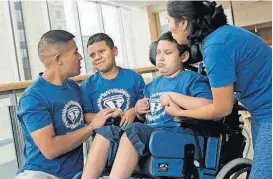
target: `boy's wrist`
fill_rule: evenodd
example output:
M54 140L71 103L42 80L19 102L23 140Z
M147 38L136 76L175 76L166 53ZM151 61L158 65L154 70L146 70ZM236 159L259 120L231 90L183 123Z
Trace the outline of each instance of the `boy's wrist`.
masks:
M93 125L92 127L92 123L91 122L88 126L87 124L88 132L92 133L94 130Z

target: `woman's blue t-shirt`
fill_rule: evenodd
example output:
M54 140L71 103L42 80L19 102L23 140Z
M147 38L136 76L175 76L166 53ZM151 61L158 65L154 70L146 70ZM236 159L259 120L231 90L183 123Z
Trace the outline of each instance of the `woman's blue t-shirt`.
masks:
M262 39L250 32L238 27L227 25L219 28L210 34L205 38L200 46L203 55L205 67L209 78L210 84L212 88L219 88L234 83L234 89L236 98L249 110L253 118L266 121L271 122L272 112L272 50Z

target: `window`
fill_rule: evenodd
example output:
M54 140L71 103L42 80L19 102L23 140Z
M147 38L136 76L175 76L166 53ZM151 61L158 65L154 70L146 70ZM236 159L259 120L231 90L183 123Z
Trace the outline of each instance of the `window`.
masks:
M128 67L128 60L126 51L130 48L129 43L124 39L126 38L123 31L124 30L123 26L123 22L121 12L121 8L116 6L108 5L95 2L81 1L77 1L79 16L79 22L81 31L83 50L83 54L87 73L92 73L96 70L92 67L90 60L87 50L87 44L89 37L96 33L102 32L107 34L113 39L114 43L118 48L118 56L116 57L116 61L117 65L124 67Z
M116 6L102 5L102 9L103 21L105 33L109 35L113 40L116 47L117 45L119 54L116 58L116 61L117 65L124 67L128 67L127 59L126 54L126 46L124 37L122 21L120 12L120 8L114 7Z
M87 44L89 37L96 33L103 32L103 26L100 14L100 5L97 3L80 1L78 3L79 19L82 38L83 50L83 55L87 72L90 73L94 73L95 71L91 64L89 54L88 56L87 48Z
M60 11L55 11L55 14L56 18L61 19L61 15Z
M163 11L163 12L158 13L159 19L160 34L160 36L166 32L168 32L168 22L166 16L167 18L167 11Z
M19 81L20 77L18 67L17 59L15 51L14 40L11 18L11 15L9 11L9 6L8 1L0 1L0 40L1 38L0 45L0 70L2 75L0 75L0 84L9 82L14 81Z
M64 5L63 1L48 1L48 10L50 22L51 29L53 30L58 29L67 30L66 25L66 21L64 13Z

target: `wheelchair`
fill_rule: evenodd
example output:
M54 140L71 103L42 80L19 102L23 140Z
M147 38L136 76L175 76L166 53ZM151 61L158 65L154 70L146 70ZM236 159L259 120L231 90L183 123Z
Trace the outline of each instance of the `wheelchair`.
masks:
M244 108L236 103L234 106L231 114L217 121L208 121L182 117L177 117L173 120L183 129L184 133L178 133L167 131L155 131L151 136L149 143L150 155L140 159L132 177L139 178L170 179L235 179L243 175L244 178L248 178L250 173L252 161L246 158L243 158L243 154L246 143L246 139L242 132L244 124L239 119L239 110L245 110ZM150 45L150 60L152 64L155 64L155 60L157 44L157 41ZM201 64L197 66L186 65L188 69L204 74L203 66ZM108 175L110 170L106 169L102 176Z

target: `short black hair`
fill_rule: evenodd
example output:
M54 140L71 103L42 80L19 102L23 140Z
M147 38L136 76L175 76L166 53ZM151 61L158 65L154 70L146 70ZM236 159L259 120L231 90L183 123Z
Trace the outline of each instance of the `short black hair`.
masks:
M114 46L114 43L111 37L104 33L98 33L93 35L88 39L87 46L88 47L93 44L99 42L105 41L107 46L111 48L111 50Z
M51 30L43 34L38 44L38 51L40 54L41 47L44 45L55 45L62 44L66 43L76 37L72 34L66 31L62 30Z
M177 48L179 52L180 57L184 52L185 52L189 50L187 46L186 45L182 45L178 44L178 43L173 37L171 32L167 32L163 34L162 34L159 39L159 41L161 40L165 40L176 44L177 46Z

